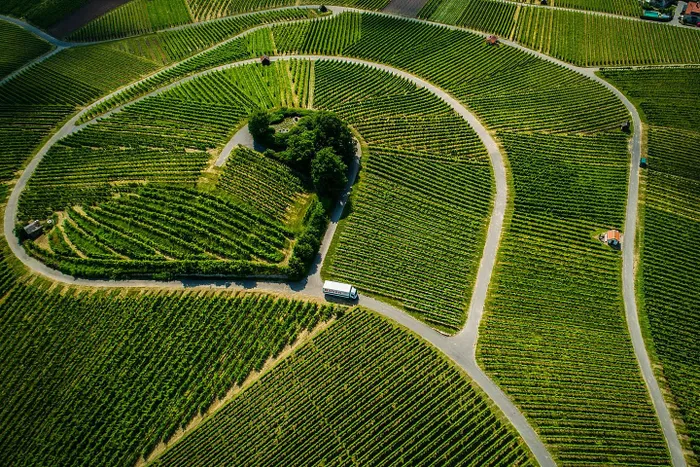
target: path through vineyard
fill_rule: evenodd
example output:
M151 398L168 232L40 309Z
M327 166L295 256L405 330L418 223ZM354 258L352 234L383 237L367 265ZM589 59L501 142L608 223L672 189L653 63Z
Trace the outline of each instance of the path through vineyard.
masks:
M271 57L272 61L293 59L330 59L365 65L392 73L427 89L449 105L470 124L486 147L493 167L496 186L496 195L486 241L470 305L467 323L460 333L453 337L447 337L395 307L368 297L361 297L358 303L396 321L412 330L444 352L474 380L503 412L525 441L541 465L554 465L549 452L520 411L505 394L476 364L475 352L481 318L501 235L507 196L506 174L502 156L495 141L486 128L461 104L449 94L416 76L384 65L357 59L308 55L291 55L283 57ZM331 222L310 275L303 281L290 283L268 282L253 280L234 281L219 279L205 279L174 281L130 280L115 281L78 279L53 270L29 255L19 243L13 232L17 215L19 197L37 166L52 145L77 129L76 122L94 106L112 96L115 92L85 109L65 124L41 149L28 164L12 191L5 211L4 234L13 253L29 268L54 280L70 284L103 287L190 287L202 286L241 288L322 297L320 270L348 195L350 183L333 213ZM635 353L648 388L675 466L686 465L671 417L655 378L642 336L637 314L634 287L635 282L634 271L635 227L637 223L638 189L638 168L641 155L642 127L640 117L633 104L613 86L595 74L597 69L577 67L508 41L501 41L506 45L520 49L584 75L610 89L621 101L633 116L634 132L630 148L631 163L625 224L626 232L623 255L623 284L626 315ZM194 78L200 73L183 79L148 94L141 99L160 92ZM216 70L254 63L256 59L219 66ZM330 7L335 14L344 11L361 11L354 8ZM359 160L355 160L350 179L353 180L359 168ZM455 26L444 26L456 30L466 30ZM466 29L471 33L485 36L485 34Z

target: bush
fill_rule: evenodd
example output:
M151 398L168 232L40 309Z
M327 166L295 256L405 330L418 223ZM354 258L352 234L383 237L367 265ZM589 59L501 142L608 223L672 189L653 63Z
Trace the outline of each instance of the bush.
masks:
M347 166L330 146L317 153L311 164L311 175L314 186L320 195L335 198L341 193L347 181L346 170L347 172Z
M270 118L267 112L263 111L256 111L250 117L248 125L249 130L254 139L262 143L266 143L271 135L273 130L270 127Z

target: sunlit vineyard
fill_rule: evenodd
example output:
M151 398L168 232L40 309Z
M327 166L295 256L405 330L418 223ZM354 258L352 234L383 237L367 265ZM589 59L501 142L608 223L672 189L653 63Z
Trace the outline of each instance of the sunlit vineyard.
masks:
M697 128L700 109L691 103L700 96L700 75L698 67L673 69L611 70L603 74L635 100L651 126L648 137L648 168L645 172L646 192L643 207L643 226L641 244L641 286L643 293L642 309L646 313L650 328L651 344L662 366L662 375L671 389L673 406L678 406L678 414L684 424L680 431L688 434L690 447L698 458L700 451L700 345L697 337L700 314L700 277L698 268L700 247L700 174L698 163L700 156L700 133ZM666 83L664 87L652 85L660 82Z
M278 354L303 332L332 317L339 311L334 307L257 295L237 294L100 291L84 291L38 284L16 287L3 301L1 324L3 364L0 369L1 425L0 457L9 465L133 465L140 455L149 453L161 439L169 437L237 385L241 385L252 372L261 370L266 360Z
M362 181L353 200L352 211L338 240L338 247L329 269L329 275L354 283L363 290L391 298L435 325L455 330L462 326L482 247L484 232L493 186L484 148L471 128L444 103L434 96L405 81L363 67L329 62L318 62L315 67L315 106L335 112L356 128L368 145L369 153L364 163Z
M212 274L282 274L282 270L266 267L285 261L293 234L278 221L294 201L294 192L302 192L301 183L290 178L285 188L288 198L278 201L276 212L264 209L264 202L276 193L257 189L246 189L230 180L238 160L234 156L233 167L224 169L220 186L233 200L194 191L211 159L210 151L220 149L245 117L257 108L273 108L287 105L292 85L287 62L272 67L252 66L234 68L201 77L134 104L108 118L87 126L53 146L38 168L21 198L20 216L24 219L56 217L56 233L46 249L30 244L32 253L50 264L72 274L93 276L166 273L180 275L189 273ZM139 189L143 185L169 187L165 189Z
M630 135L619 129L630 117L618 98L591 79L512 46L488 46L483 35L375 13L322 14L306 0L133 0L72 34L70 40L110 42L66 48L0 86L0 200L5 200L27 163L52 132L80 110L117 89L122 91L87 112L79 123L89 123L51 147L21 195L16 232L34 218L46 223L44 236L22 243L33 259L80 278L182 280L186 287L205 282L279 288L292 276L291 293L320 294L317 275L297 282L290 264L313 215L317 231L328 219L308 180L271 155L237 147L220 165L221 150L254 110L286 107L334 111L356 131L364 147L359 178L324 264L323 275L358 286L363 301L370 295L402 308L441 331L452 334L463 328L491 211L493 176L486 151L464 120L433 94L383 70L326 59L305 60L295 54L352 57L405 70L446 91L476 115L501 146L508 176L509 207L478 340L477 362L522 412L559 465L669 465L669 453L631 345L622 300L621 255L597 239L606 229L622 229L628 188ZM6 361L0 371L0 459L7 465L133 465L212 406L302 335L341 314L341 308L271 295L193 290L140 290L69 287L37 276L4 246L0 250L0 346ZM419 338L373 314L358 308L319 333L164 452L155 465L475 464L480 465L529 465L533 462L519 437L468 379ZM644 146L650 167L642 170L637 294L646 344L691 466L700 454L699 249L700 245L699 92L700 30L610 16L490 0L429 0L419 16L516 41L533 50L585 67L684 64L682 68L612 69L599 72L631 97L646 122ZM0 55L0 78L51 49L48 44L0 20L0 37L8 46ZM0 9L40 25L50 25L82 0L28 2L6 1ZM555 0L550 6L636 16L640 6L635 0ZM381 11L389 0L336 0L329 3ZM262 67L259 56L287 55ZM166 91L132 102L171 83Z
M290 215L290 211L296 202L300 201L304 191L303 183L296 174L291 171L288 166L247 148L237 148L229 157L217 185L224 191L243 201L252 204L254 208L276 219L284 220Z
M581 66L609 66L690 63L700 63L700 49L696 45L700 39L700 30L672 27L662 24L631 19L554 9L522 6L493 0L471 0L467 2L447 0L441 3L428 3L421 12L421 17L435 21L457 25L499 35L518 42L532 49Z
M324 37L349 37L351 28L360 28L357 39L337 53L381 61L414 72L449 91L475 110L489 128L495 128L505 145L514 176L515 211L504 240L480 342L480 354L487 371L512 395L561 460L568 463L668 462L668 454L629 341L621 300L620 257L597 240L597 234L609 228L621 228L627 185L627 139L618 126L630 117L613 95L589 79L511 48L492 48L480 36L379 16L363 15L358 27L338 18L323 25ZM277 43L279 48L313 44L321 54L324 44L307 37L308 27L277 26L286 39ZM381 41L381 31L391 28L398 32L392 41ZM416 40L430 45L418 52L408 44ZM598 420L605 420L609 430L600 432ZM600 345L590 345L598 329ZM611 390L600 393L600 381Z
M194 432L165 452L153 465L295 465L346 464L374 465L402 463L409 465L447 464L494 465L532 465L525 448L520 446L517 437L505 427L480 394L436 351L402 329L373 314L355 309L281 363L253 386L237 397Z
M177 26L191 22L192 20L184 0L132 0L124 5L112 10L69 35L67 39L76 40L89 40L115 38L147 33L173 26Z
M419 17L430 18L436 21L451 22L458 18L457 24L462 24L470 14L488 12L489 15L505 15L512 19L516 8L521 11L526 6L513 5L513 8L505 7L498 8L500 3L496 0L429 0L420 12ZM634 0L558 0L550 5L558 7L609 13L635 17L640 17L642 10L638 2ZM527 4L537 3L527 0L515 0Z

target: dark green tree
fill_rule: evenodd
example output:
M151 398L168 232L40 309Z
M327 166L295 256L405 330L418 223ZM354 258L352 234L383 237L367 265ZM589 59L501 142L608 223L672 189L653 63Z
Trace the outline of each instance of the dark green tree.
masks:
M314 158L311 164L311 174L314 185L318 193L323 196L328 196L334 198L340 194L347 181L346 171L347 166L330 146L319 151Z
M270 121L268 113L259 109L251 115L248 125L249 130L254 139L259 142L265 144L271 134Z

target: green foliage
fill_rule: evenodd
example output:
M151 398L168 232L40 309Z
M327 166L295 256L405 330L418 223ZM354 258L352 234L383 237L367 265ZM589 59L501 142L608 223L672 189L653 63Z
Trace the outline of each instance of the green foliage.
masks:
M216 186L259 211L275 219L282 220L287 220L291 209L303 194L305 190L303 184L298 175L283 164L270 157L240 146L231 152Z
M294 280L299 280L308 275L309 270L312 265L318 251L329 221L329 218L323 205L318 199L314 199L308 209L304 220L305 230L299 237L295 243L289 263L289 277Z
M10 465L133 465L141 454L147 454L164 438L168 438L236 385L241 385L252 372L261 370L266 360L277 355L301 333L332 317L340 311L336 307L253 294L233 293L93 290L87 291L44 285L18 285L3 301L0 331L9 338L2 340L3 364L0 369L0 415L5 422L1 428L0 458Z
M649 124L647 150L648 168L643 170L643 202L640 207L643 226L641 240L640 282L643 300L639 307L648 319L653 350L659 361L660 373L670 388L671 407L677 407L676 417L682 420L681 434L687 435L689 447L696 459L700 459L700 343L698 339L700 316L700 236L700 134L697 124L700 112L697 102L700 95L700 70L696 67L669 69L605 70L602 75L622 90L638 104Z
M339 320L233 400L199 428L169 449L154 462L157 466L214 465L322 465L326 464L393 465L465 464L476 465L532 465L526 449L515 434L498 418L484 396L435 350L413 335L380 317L361 310L355 310Z
M311 164L311 177L314 185L319 195L335 199L342 191L347 181L347 166L335 152L332 147L327 147L318 151Z
M252 136L256 139L267 142L271 133L270 124L270 119L267 111L261 110L257 110L249 117L248 128Z
M3 0L0 4L0 14L7 14L22 18L26 18L28 21L41 27L46 28L52 25L62 18L86 3L89 0L34 0L30 1L24 0Z
M47 53L51 48L50 44L18 26L8 22L0 20L0 42L4 45L0 51L0 78L4 77L22 66L33 59Z
M566 10L528 6L517 8L514 4L491 0L434 0L426 5L420 13L421 17L435 21L458 25L504 36L533 49L580 66L604 66L691 63L700 63L700 48L695 46L700 40L700 31L688 28L679 28L652 22ZM575 8L598 9L635 16L640 14L641 8L633 0L617 3L610 0L573 0L563 3L557 2L557 6L567 6Z

